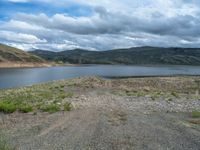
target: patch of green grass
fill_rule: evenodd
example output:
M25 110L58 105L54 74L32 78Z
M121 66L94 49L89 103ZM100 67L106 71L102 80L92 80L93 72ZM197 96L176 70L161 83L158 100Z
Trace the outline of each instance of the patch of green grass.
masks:
M58 94L58 98L62 99L69 98L73 97L73 93L67 92L69 93L63 93L65 92Z
M18 110L21 112L25 113L32 112L33 110L32 106L25 104L22 103L16 100L16 102L5 100L7 101L1 101L0 104L0 112L8 113L12 113Z
M64 85L60 85L60 88L64 88L66 86Z
M175 92L171 92L171 95L177 98L179 97L179 94Z
M26 113L30 112L34 111L33 110L32 106L27 105L23 105L18 108L20 112Z
M56 81L58 82L45 83L47 84L34 85L30 87L25 87L16 89L0 90L0 112L8 113L12 113L18 110L20 112L21 112L25 113L39 110L44 109L41 111L53 112L57 112L57 110L59 110L64 107L63 99L69 98L73 97L73 93L64 90L65 85L67 85L65 82L61 81ZM53 101L54 106L50 106L46 104L52 104ZM59 109L58 106L57 106L59 103Z
M0 104L0 112L8 113L12 113L16 111L17 109L16 105L14 103L7 101L1 101Z
M157 99L162 96L163 93L159 91L160 92L151 92L147 93L151 96L151 98L153 101Z
M146 95L146 92L142 91L131 91L125 90L127 91L119 91L119 93L118 94L122 96L132 96L141 97Z
M49 104L45 106L42 106L40 109L45 112L54 113L60 111L60 106L56 104Z
M192 115L192 118L200 118L200 112L198 111L193 111L191 115Z
M69 111L73 108L72 107L71 103L68 103L68 102L64 104L64 111Z

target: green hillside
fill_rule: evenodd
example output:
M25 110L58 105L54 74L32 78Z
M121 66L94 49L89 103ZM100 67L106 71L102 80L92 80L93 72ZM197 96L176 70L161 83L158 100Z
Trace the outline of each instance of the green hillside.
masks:
M47 60L54 61L62 61L67 63L78 64L120 64L141 65L200 65L200 48L170 48L150 47L135 47L137 48L121 49L105 51L90 51L78 49L59 52L54 52L39 50L32 51L31 53L41 57Z
M39 57L19 49L12 47L6 45L0 44L0 63L3 62L14 62L27 63L25 62L32 63L36 63L45 62L45 60Z

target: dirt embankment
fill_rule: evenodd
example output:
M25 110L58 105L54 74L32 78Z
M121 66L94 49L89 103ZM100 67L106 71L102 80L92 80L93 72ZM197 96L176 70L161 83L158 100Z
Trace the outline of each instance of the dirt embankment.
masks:
M49 67L54 65L50 63L36 63L22 62L24 63L20 62L0 62L0 68L27 68L31 67L29 68L36 67Z
M43 67L47 67L62 66L81 66L78 64L59 64L55 62L46 62L40 63L39 61L39 63L23 62L0 62L0 68L28 68Z

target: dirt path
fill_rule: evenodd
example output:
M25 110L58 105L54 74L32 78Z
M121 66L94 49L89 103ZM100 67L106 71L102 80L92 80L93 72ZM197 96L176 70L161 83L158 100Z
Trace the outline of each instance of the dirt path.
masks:
M42 113L35 116L30 114L22 114L16 113L12 115L10 122L13 122L13 118L22 118L19 120L15 120L14 126L8 126L8 131L12 138L10 140L13 145L17 145L16 148L20 150L25 150L29 149L34 150L79 150L107 150L111 149L116 150L130 150L145 149L150 150L161 149L166 150L170 149L179 150L186 150L190 149L194 150L198 150L200 146L200 128L188 122L189 117L188 113L172 113L145 111L145 105L139 105L135 102L139 107L131 107L131 109L124 109L128 107L122 107L120 103L116 99L116 103L110 102L107 103L107 107L99 105L99 108L91 103L92 107L82 108L74 110L70 112L61 112L53 114L46 114ZM101 96L97 100L105 100ZM7 124L9 124L9 119L7 119Z
M132 112L127 112L116 110L110 110L102 112L98 110L90 109L86 110L78 110L63 114L61 113L54 114L45 121L26 129L12 133L13 138L11 138L11 142L16 145L16 149L25 150L29 149L34 150L62 150L71 149L75 150L90 149L94 150L98 149L107 150L111 149L116 150L129 149L133 150L142 149L161 149L165 150L169 149L180 150L186 150L190 149L194 150L198 150L200 145L200 129L192 125L187 122L187 115L168 113L170 114L162 113L153 113L148 115L142 114L136 114Z

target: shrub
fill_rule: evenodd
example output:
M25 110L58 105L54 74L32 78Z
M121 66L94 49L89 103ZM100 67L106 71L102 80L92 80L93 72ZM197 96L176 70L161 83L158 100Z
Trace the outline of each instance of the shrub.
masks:
M60 109L59 105L55 104L49 104L47 105L40 108L40 109L45 112L53 113L59 111Z
M22 106L20 106L19 109L19 111L25 113L32 112L33 110L32 106L26 105Z
M74 93L60 93L58 96L59 99L72 98L73 94Z
M0 112L8 113L12 113L16 111L17 109L16 105L14 103L6 101L2 101L1 103L0 101Z
M193 111L192 113L192 117L195 118L200 118L200 112L198 111Z
M171 95L177 98L179 97L178 93L175 92L171 92Z
M64 111L69 111L73 108L72 107L71 103L65 103L64 106Z

